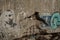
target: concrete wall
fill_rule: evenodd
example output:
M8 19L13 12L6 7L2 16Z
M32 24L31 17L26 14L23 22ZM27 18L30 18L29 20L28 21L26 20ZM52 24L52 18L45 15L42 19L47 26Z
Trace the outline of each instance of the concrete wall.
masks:
M59 3L60 5L59 0L0 0L0 9L5 10L10 9L14 10L14 11L19 13L22 9L23 10L26 12L26 11L30 13L30 12L37 11L42 12L40 13L50 12L59 11L60 7L59 9Z
M1 30L3 30L2 32L4 33L5 30L5 34L6 34L5 36L7 40L12 40L13 38L17 38L18 37L18 38L24 35L24 32L26 35L27 33L25 33L27 30L33 30L34 27L35 27L35 29L34 29L36 33L36 30L35 29L36 29L36 25L39 24L39 21L36 20L33 20L32 18L27 18L27 19L24 19L25 17L29 16L35 13L33 13L37 11L40 12L41 15L42 13L53 13L53 12L58 11L60 12L60 0L0 0L0 13L2 13L0 17L0 25L2 25L2 26L0 26ZM15 22L13 22L17 24L17 26L16 27L13 27L14 28L10 27L10 25L7 26L4 26L5 25L5 19L7 19L8 21L7 22L9 22L9 17L6 18L6 15L9 15L11 13L10 12L7 14L7 12L5 12L6 10L13 10L14 14L15 17L12 16L11 18L13 17L15 19ZM33 27L31 29L28 28ZM21 31L20 29L22 29ZM5 27L7 27L5 28ZM6 14L6 15L5 14ZM4 19L5 18L5 19ZM4 21L3 20L4 20ZM4 22L4 23L3 22ZM6 23L7 24L7 23ZM4 24L4 25L3 25ZM3 26L3 27L2 26ZM3 30L4 29L4 30ZM38 32L38 31L37 31ZM29 33L29 32L28 33ZM33 32L32 32L33 33ZM6 36L7 35L7 36ZM4 40L5 40L5 39Z

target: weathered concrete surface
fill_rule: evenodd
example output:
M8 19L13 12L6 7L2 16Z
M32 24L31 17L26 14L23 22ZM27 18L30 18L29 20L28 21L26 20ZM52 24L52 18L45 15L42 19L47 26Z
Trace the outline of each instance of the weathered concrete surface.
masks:
M36 19L34 19L34 17L31 18L26 18L27 17L33 14L37 11L40 12L41 15L42 13L53 13L54 11L59 11L60 12L60 5L59 4L60 4L60 0L0 0L0 9L1 11L0 12L3 13L0 15L0 31L1 31L1 35L0 35L1 37L0 37L0 40L13 40L14 38L19 38L22 37L23 35L26 35L26 34L29 35L29 34L33 34L34 33L35 34L35 33L38 33L39 31L36 26L38 25L38 26L40 25L41 26L41 24L40 24L41 22L37 21ZM8 15L12 13L7 13L7 12L4 12L8 10L13 10L13 13L12 14L14 15L11 17L8 16L7 18L6 15ZM16 26L14 27L11 26L11 24L9 24L9 21L11 22L9 19L12 18L14 20L14 22L12 21L12 23L16 23ZM7 26L4 26L5 25L5 21ZM5 14L7 14L5 15ZM4 15L5 15L5 16ZM26 18L26 19L25 18ZM7 21L7 22L6 21ZM3 36L2 36L3 35Z

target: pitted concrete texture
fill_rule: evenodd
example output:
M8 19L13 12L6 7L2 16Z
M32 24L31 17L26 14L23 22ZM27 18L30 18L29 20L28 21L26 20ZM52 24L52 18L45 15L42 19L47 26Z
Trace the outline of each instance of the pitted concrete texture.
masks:
M40 28L43 23L37 20L35 17L35 16L32 16L35 12L39 12L39 15L43 15L43 13L47 13L47 14L49 13L49 14L51 13L52 14L54 11L60 11L60 5L59 5L60 4L60 0L0 0L0 40L13 40L14 39L17 38L17 40L25 40L25 39L28 39L28 40L30 39L30 40L38 40L38 39L35 39L36 37L41 38L43 40L44 38L42 34L42 37L40 37L40 35L39 36L38 35L33 37L25 37L22 39L21 37L23 37L24 35L31 35L31 34L36 34L36 33L39 33L41 31L41 29L40 30L37 28L38 27ZM46 29L46 31L48 31L49 33L52 33L53 31L51 31L51 29ZM28 17L31 16L31 18ZM43 30L45 30L44 28ZM59 29L56 32L59 30ZM18 39L18 38L20 38ZM44 31L45 32L45 31ZM54 32L55 32L55 31ZM46 37L46 36L45 36ZM21 39L20 39L21 38Z

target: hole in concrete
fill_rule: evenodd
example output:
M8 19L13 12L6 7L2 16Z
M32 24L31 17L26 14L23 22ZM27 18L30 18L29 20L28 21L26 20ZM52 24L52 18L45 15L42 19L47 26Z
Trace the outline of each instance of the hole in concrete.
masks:
M3 13L0 13L0 17L1 15Z
M11 15L8 16L11 17Z
M11 10L6 10L9 11Z

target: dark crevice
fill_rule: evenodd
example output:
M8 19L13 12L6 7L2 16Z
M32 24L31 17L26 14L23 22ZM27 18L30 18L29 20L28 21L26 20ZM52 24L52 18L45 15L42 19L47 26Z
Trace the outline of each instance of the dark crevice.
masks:
M8 16L11 17L11 15Z
M0 17L2 13L2 12L1 8L0 11Z
M48 25L44 19L40 18L39 13L40 12L35 12L34 14L30 16L25 18L26 19L27 18L31 18L33 15L36 19L36 20L40 21L41 23L41 21L46 25Z
M12 10L8 10L6 11L10 11Z
M1 15L3 13L0 13L0 17Z
M35 14L34 14L37 20L41 21L45 24L48 25L45 20L39 17L39 12L35 12Z

